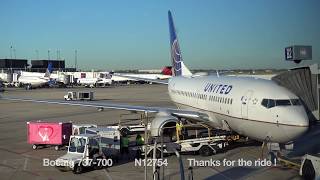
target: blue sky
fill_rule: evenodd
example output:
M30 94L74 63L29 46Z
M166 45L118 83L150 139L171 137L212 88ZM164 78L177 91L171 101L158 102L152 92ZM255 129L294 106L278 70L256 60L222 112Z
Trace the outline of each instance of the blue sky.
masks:
M10 46L16 49L16 58L37 59L36 50L38 50L40 59L47 59L49 48L51 59L56 58L56 50L60 50L61 57L65 59L67 66L73 67L74 63L74 50L78 50L78 66L82 69L141 69L160 68L166 65L170 65L169 40L167 13L168 9L172 11L175 24L178 34L181 49L185 64L191 68L220 69L230 69L239 68L243 69L260 68L287 68L293 66L289 63L284 61L284 47L294 44L313 45L313 62L319 61L320 57L320 0L314 0L209 0L154 0L102 1L58 0L52 1L46 0L2 0L0 8L0 58L10 58Z

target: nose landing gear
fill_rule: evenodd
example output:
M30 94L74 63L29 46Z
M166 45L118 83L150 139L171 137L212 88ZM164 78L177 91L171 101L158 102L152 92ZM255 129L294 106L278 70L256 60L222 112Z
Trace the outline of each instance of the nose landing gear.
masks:
M265 140L263 142L261 149L261 156L262 160L264 158L265 150L266 148L267 150L267 159L274 165L276 165L278 160L278 156L280 151L280 147L279 143L274 143L270 142L271 139L268 135Z

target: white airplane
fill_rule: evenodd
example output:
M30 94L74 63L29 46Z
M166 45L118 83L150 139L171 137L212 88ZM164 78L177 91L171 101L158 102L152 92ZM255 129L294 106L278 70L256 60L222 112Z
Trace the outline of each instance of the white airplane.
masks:
M183 62L175 29L171 13L170 11L168 12L169 22L171 53L171 57L173 68L173 77L167 82L156 80L159 83L168 84L168 91L171 99L179 108L148 107L142 106L123 105L108 103L72 102L41 100L15 98L5 97L2 99L32 102L68 105L101 108L115 109L149 113L157 113L151 124L152 135L160 133L162 127L175 125L179 118L186 118L189 120L203 123L215 128L219 128L234 131L242 135L259 141L268 142L284 143L292 141L307 131L309 126L309 121L305 110L298 97L287 89L270 80L266 80L247 77L209 76L193 76Z
M172 77L171 66L167 66L162 69L161 73L147 73L149 74L143 73L145 74L137 73L111 73L112 77L112 81L115 82L119 83L121 82L140 81L152 83L153 81L151 80L166 80Z
M141 74L123 73L116 73L112 75L112 81L114 82L118 82L118 83L122 82L139 81L147 82L151 83L155 81L152 80L166 80L172 77L171 75L157 74Z
M77 80L77 84L79 84L85 86L94 87L99 80L98 78L81 78Z
M100 72L99 77L91 78L79 78L77 81L77 83L85 86L91 87L95 87L97 85L103 86L107 85L111 85L112 84L112 80L110 75L107 73L101 73Z
M49 83L50 81L50 77L52 70L52 63L49 63L48 66L46 73L43 75L39 75L39 73L38 73L34 75L31 73L25 73L21 75L18 79L18 81L21 85L25 86L29 89L39 87L41 87Z

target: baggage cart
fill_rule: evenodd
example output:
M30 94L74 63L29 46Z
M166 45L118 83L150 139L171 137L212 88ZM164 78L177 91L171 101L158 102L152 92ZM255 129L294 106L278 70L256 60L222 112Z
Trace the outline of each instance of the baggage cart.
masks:
M72 123L54 122L43 122L37 121L39 122L27 122L28 143L31 144L33 149L37 149L40 146L46 146L50 145L55 147L55 150L59 150L60 148L61 147L68 144L70 136L72 133Z

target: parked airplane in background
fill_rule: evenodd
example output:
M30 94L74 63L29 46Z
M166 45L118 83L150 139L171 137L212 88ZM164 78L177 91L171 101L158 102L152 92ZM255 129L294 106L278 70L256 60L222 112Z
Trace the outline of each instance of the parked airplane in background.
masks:
M151 124L151 130L153 135L159 135L163 126L174 126L177 121L182 118L206 124L212 127L234 131L242 135L259 141L268 142L286 143L300 136L308 130L309 122L306 112L298 97L287 89L270 80L266 80L247 77L213 76L194 76L186 66L183 61L171 13L172 12L168 11L171 52L171 57L173 69L173 77L166 82L162 81L163 84L168 84L168 90L170 98L179 108L150 107L126 105L107 103L74 102L54 101L14 98L4 98L2 99L32 102L81 106L124 110L148 113L157 113Z
M146 82L151 83L156 81L153 80L166 80L172 77L172 75L171 66L165 66L161 71L161 73L117 73L111 72L112 78L112 82L117 83L123 83L123 82L127 83L134 82Z
M155 81L152 80L166 80L172 77L171 75L159 74L141 74L123 73L116 73L112 75L112 81L115 82L141 82L147 82L151 83Z
M112 80L111 78L112 76L108 73L99 73L99 77L90 77L80 78L77 80L77 84L84 85L82 86L90 87L103 86L110 85L112 84Z
M41 76L42 75L34 75L30 73L29 74L25 73L21 73L21 75L18 79L19 84L23 86L26 86L27 89L30 89L40 87L47 85L50 81L50 76L52 72L52 63L49 63L48 66L47 70L45 74Z

